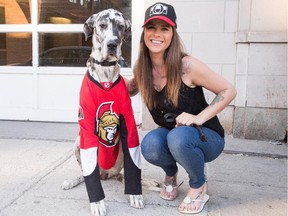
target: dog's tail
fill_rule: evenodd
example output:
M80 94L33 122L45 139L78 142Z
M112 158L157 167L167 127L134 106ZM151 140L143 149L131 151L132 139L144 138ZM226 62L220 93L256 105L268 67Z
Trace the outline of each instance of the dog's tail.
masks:
M151 191L160 192L160 191L163 186L162 184L153 179L142 179L141 181L143 189L145 189Z

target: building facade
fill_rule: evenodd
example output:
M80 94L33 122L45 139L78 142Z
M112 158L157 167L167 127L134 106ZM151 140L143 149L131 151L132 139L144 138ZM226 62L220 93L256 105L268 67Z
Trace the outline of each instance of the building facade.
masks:
M145 8L158 1L142 0L117 1L113 0L0 0L0 120L19 120L73 122L77 121L78 98L80 85L85 71L85 59L92 41L85 41L83 33L83 24L90 15L103 9L112 7L121 11L132 20L132 41L123 46L123 60L124 64L121 70L121 74L128 78L132 76L132 68L138 53L138 43L142 30ZM200 59L215 71L219 73L236 86L238 94L236 98L219 116L227 134L231 134L236 137L255 139L272 139L281 140L287 137L287 0L164 0L174 6L177 14L178 30L186 48L187 52ZM136 121L145 130L155 127L147 110L142 103L140 94L132 98L134 112ZM208 102L213 101L214 95L206 90L205 94Z

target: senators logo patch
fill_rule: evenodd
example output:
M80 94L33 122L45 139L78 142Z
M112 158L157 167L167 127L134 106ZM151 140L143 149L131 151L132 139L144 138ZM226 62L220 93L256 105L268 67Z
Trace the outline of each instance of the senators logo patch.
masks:
M120 136L119 131L119 125L120 127L119 119L118 115L113 111L113 101L109 102L106 102L101 104L98 109L96 115L96 134L99 138L99 142L108 147L112 147L116 145L119 141Z

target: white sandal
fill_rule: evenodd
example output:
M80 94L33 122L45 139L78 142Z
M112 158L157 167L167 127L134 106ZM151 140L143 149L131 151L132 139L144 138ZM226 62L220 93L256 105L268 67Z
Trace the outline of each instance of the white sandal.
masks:
M178 186L177 183L177 172L176 175L175 175L171 177L166 176L165 179L163 187L161 190L160 192L160 198L163 198L161 199L172 201L177 198L179 191L178 193L178 188L182 185L184 181L182 181ZM165 196L161 194L161 191L163 191L164 189L166 193L171 193L174 191L172 190L177 190L174 197L170 198L169 196ZM176 187L175 185L176 183Z
M188 196L184 198L183 203L187 205L186 206L192 203L197 202L201 202L201 205L200 205L198 210L193 211L185 210L187 209L180 210L178 209L180 213L189 214L196 214L202 211L205 205L209 199L209 195L205 194L202 197L201 194L200 194L194 199L192 199L192 198Z

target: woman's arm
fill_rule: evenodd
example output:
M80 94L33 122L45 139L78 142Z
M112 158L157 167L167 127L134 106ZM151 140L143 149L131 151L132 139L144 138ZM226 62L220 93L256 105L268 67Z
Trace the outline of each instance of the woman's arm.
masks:
M193 115L186 113L182 113L176 118L177 124L188 125L194 124L201 125L216 115L229 105L232 100L236 97L236 90L233 85L226 80L220 75L213 71L206 65L200 61L188 55L183 61L183 66L184 70L183 81L191 86L201 86L207 89L212 92L216 95L213 101L201 112L197 115Z
M130 96L131 97L136 95L139 91L134 77L130 79L130 80L124 77L124 79L128 92Z

